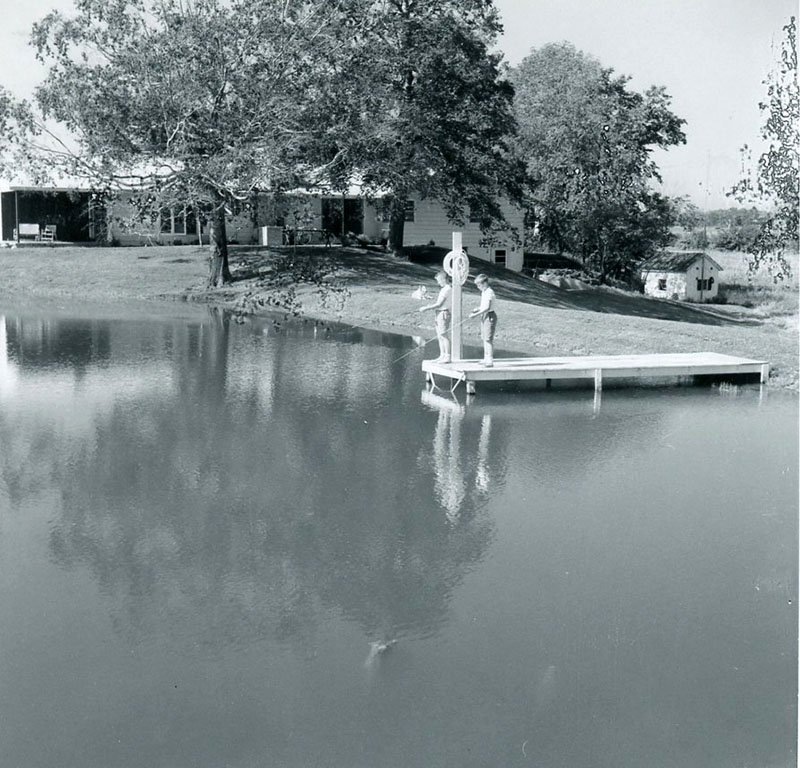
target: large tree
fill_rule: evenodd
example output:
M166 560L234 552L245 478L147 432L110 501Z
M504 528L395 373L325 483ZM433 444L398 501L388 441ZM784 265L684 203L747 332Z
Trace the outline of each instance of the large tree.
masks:
M661 180L651 153L655 147L665 148L685 142L681 120L670 110L670 99L663 87L651 87L643 95L629 90L627 77L617 75L568 43L547 45L530 53L513 73L520 150L526 161L531 185L528 220L537 222L539 235L549 244L580 257L588 267L596 269L604 280L608 276L629 277L635 264L654 249L669 242L668 226L676 215L674 204L653 189L653 182Z
M462 222L467 215L479 220L485 232L504 224L499 199L520 199L522 166L514 157L510 139L514 131L513 90L505 75L500 55L490 50L501 30L497 11L490 0L351 0L359 21L349 30L352 56L343 60L328 107L339 115L328 135L322 157L335 156L339 161L328 167L330 184L342 186L353 179L360 180L367 195L385 195L392 251L401 253L407 201L412 195L438 200L454 222Z
M323 130L318 102L325 98L331 63L343 49L340 25L349 23L348 3L332 0L75 0L75 13L69 17L54 11L33 27L33 42L40 58L48 67L46 78L36 93L37 136L27 142L28 161L45 158L47 166L71 177L84 177L100 188L133 192L142 216L155 217L164 208L189 206L210 225L212 249L210 283L217 286L229 279L225 225L225 212L251 197L253 190L296 183L306 164L306 149L313 133ZM67 131L54 132L47 121L54 121ZM17 109L15 126L22 121Z
M767 87L766 100L758 104L764 119L760 137L768 144L760 156L754 172L750 161L752 154L750 148L745 146L742 152L747 171L742 179L730 192L741 202L768 204L771 210L748 248L753 257L749 268L754 272L765 265L776 281L786 279L797 266L797 256L800 219L800 86L798 82L796 20L793 16L784 28L786 35L781 47L781 57L777 67L764 82ZM788 257L793 252L794 260Z

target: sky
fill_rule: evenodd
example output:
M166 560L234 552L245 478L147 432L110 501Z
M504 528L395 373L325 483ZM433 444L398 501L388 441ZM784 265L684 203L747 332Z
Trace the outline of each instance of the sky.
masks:
M552 42L568 41L620 75L630 75L629 89L642 92L652 85L665 86L672 99L672 111L685 120L686 144L655 153L664 183L661 191L670 196L686 195L703 210L739 205L724 193L741 177L740 147L758 144L762 118L757 104L767 95L763 81L779 58L784 26L798 10L797 0L496 0L505 28L501 48L511 66L519 64L532 50Z
M670 196L687 195L703 210L737 205L724 194L741 177L740 147L757 145L762 118L757 105L767 91L762 82L779 58L784 26L797 10L797 0L494 0L506 28L498 45L512 66L517 64L533 49L551 42L568 41L620 75L630 76L629 88L642 92L651 85L665 86L672 99L672 110L685 121L686 145L655 153L664 181L662 191ZM0 83L19 96L29 96L44 73L27 43L32 23L53 9L72 9L72 0L25 0L4 8L0 37Z

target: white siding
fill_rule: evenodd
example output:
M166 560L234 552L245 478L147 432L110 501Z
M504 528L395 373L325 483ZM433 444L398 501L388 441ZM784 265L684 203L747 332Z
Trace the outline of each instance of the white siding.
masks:
M643 273L645 283L644 288L645 294L660 298L686 300L686 277L685 273L678 273L657 271ZM661 280L666 280L666 286L663 290L658 287Z
M521 271L523 264L523 250L520 244L515 243L512 234L503 234L501 240L491 245L482 245L483 236L478 224L469 222L465 211L465 220L463 224L455 224L449 220L443 206L434 200L424 200L414 199L414 221L405 221L403 244L408 246L433 244L438 247L449 248L452 242L452 232L462 231L462 243L466 247L471 258L492 262L496 260L496 251L505 251L506 267L515 271ZM501 206L507 221L515 228L521 244L523 237L524 214L522 210L504 201ZM374 207L367 205L365 212L365 234L372 235L366 224L369 216L370 226L376 226L375 232L388 236L388 222L379 222Z
M642 274L644 282L644 290L647 295L664 298L694 301L707 301L717 296L719 287L719 270L709 258L702 256L693 261L685 272L647 271ZM713 277L713 282L708 289L701 291L697 288L698 278L707 280ZM659 289L659 280L666 280L666 289Z
M379 241L383 238L388 238L388 223L382 221L379 215L378 209L375 204L370 204L365 201L364 206L363 231L364 235L372 240Z
M718 293L719 281L718 271L711 261L705 257L701 257L694 262L687 271L687 299L694 301L706 301L715 297ZM713 282L710 288L702 291L698 290L697 285L698 278L708 280L713 277Z

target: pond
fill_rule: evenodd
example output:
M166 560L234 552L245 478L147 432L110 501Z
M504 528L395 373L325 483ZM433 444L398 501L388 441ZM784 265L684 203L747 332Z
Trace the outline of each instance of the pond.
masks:
M194 318L137 320L13 314L0 319L0 740L4 765L31 768L402 766L672 766L788 766L796 764L798 411L797 397L754 387L607 388L598 404L589 389L480 393L468 402L425 390L418 351L407 338L305 322L250 321L242 325L205 309Z

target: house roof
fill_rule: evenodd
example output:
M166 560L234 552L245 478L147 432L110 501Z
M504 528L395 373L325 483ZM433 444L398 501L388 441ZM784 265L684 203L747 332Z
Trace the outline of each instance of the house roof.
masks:
M646 261L641 266L641 271L648 271L685 272L694 263L700 258L703 257L709 261L716 267L718 271L722 271L722 267L714 260L702 251L674 251L666 250L657 254Z
M77 180L60 178L46 184L35 184L28 180L18 178L10 180L0 180L0 192L9 192L13 191L24 192L69 192L92 191L92 189L85 180Z

